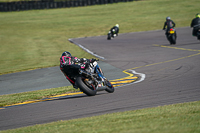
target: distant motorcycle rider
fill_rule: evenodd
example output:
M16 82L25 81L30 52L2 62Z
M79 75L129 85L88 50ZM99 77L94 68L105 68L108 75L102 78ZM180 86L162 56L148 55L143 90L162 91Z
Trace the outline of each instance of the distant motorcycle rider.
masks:
M110 29L110 31L112 35L113 39L115 36L118 36L119 30L119 24L116 24L115 26Z
M192 31L193 36L197 36L197 32L200 27L200 15L198 12L196 15L196 18L193 19L191 23L191 27L193 27L193 33Z
M166 17L166 20L164 24L163 30L164 30L166 29L166 33L165 33L167 37L169 35L168 30L169 32L170 28L174 28L175 27L175 23L172 21L170 17ZM177 36L175 31L175 33L176 38ZM166 28L167 25L167 30Z
M76 64L81 66L81 69L85 69L87 71L94 72L94 68L97 64L98 63L94 60L96 59L92 59L80 58L80 59L71 55L71 53L67 51L63 52L60 58L60 69L65 76L73 86L73 87L77 89L76 85L75 84L75 79L72 78L66 68L67 65L71 65Z

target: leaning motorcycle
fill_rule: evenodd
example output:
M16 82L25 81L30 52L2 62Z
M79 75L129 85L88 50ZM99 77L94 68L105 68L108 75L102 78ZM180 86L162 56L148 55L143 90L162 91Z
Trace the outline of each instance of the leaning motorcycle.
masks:
M68 74L71 78L75 79L75 83L78 88L84 93L89 96L93 96L96 95L97 92L100 91L104 90L110 93L112 93L114 92L114 88L112 84L110 83L108 79L105 78L103 73L101 69L97 63L98 60L95 59L93 63L94 63L95 61L96 65L94 69L93 68L94 72L90 72L92 71L88 69L82 69L80 65L67 65L66 68L67 72L68 70Z
M171 45L175 44L174 45L177 43L176 42L176 32L174 28L170 28L168 31L168 33L167 38Z
M116 34L115 33L115 29L111 30L113 31L110 30L107 35L107 40L110 40L116 36L118 35Z
M196 33L197 40L200 40L200 24L198 25L193 26L194 30L193 28L193 33L195 29Z

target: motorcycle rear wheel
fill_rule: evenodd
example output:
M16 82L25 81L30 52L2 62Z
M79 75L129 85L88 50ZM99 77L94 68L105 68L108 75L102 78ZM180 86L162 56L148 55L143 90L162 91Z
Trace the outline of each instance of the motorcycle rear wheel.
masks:
M200 40L200 35L199 36L198 34L197 39Z
M76 78L76 84L80 89L82 92L89 96L95 96L97 91L96 92L96 88L95 85L92 84L86 81L89 79L83 78L80 76Z
M172 44L176 44L176 38L174 34L173 34L171 38L171 40Z
M169 34L168 39L171 45L176 44L176 38L174 34L170 35Z
M110 40L111 38L111 34L108 34L107 40Z

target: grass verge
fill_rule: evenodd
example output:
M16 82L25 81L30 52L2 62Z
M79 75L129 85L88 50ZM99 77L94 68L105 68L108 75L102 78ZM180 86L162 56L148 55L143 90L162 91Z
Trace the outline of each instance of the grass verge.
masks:
M80 132L79 133L119 133L161 133L200 133L200 101L196 102L184 103L158 107L154 108L150 108L138 110L122 112L117 113L107 114L99 116L77 119L65 121L59 121L46 124L37 125L10 130L2 131L2 133L20 133L24 132L39 133L37 132L44 133L63 133L67 132L74 133Z
M57 95L67 93L80 91L78 88L78 90L73 88L72 86L65 86L63 87L55 88L39 90L35 91L33 91L18 93L14 94L0 95L0 107L3 107L7 105L12 105L18 103L20 103L33 100L37 100L41 99L46 98Z

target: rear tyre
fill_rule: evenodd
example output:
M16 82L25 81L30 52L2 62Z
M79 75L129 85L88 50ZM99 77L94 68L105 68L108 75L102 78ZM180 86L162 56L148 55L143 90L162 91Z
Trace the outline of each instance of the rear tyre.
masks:
M176 44L176 38L174 34L173 34L171 38L171 40L172 44Z
M110 40L111 38L111 34L108 34L107 40Z
M199 36L198 34L197 39L200 40L200 35Z
M76 80L76 84L80 89L82 92L89 96L95 96L97 91L96 90L95 84L94 86L92 83L88 82L89 80L85 78L79 77L77 77Z
M172 38L169 34L167 37L166 35L168 42L169 40L170 45L172 45Z
M106 79L105 83L107 87L106 90L108 93L113 93L114 92L114 88L112 84L107 80Z

